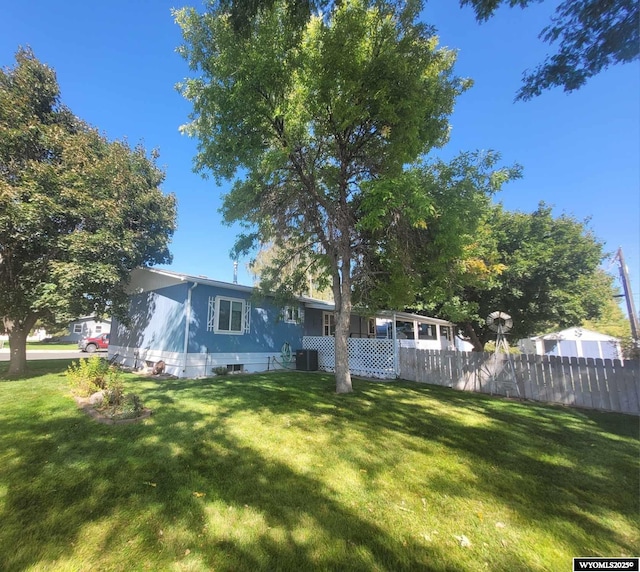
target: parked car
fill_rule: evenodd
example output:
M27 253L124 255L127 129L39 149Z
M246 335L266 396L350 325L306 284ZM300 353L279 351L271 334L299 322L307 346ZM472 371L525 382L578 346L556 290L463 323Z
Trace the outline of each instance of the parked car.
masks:
M85 352L92 353L98 350L108 350L110 334L106 333L98 336L92 337L88 337L84 338L78 342L78 346L80 350Z

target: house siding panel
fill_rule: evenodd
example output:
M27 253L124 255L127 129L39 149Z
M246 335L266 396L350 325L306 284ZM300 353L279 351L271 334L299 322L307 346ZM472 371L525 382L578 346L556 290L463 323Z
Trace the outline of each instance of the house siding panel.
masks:
M192 316L189 335L189 353L224 353L279 352L284 344L289 343L293 349L301 347L302 339L301 325L286 323L281 319L281 308L271 304L266 300L253 300L249 294L231 289L217 288L205 285L200 285L192 291ZM249 333L239 334L222 334L207 330L208 298L217 296L243 300L251 304L251 327Z
M168 371L177 375L208 375L214 367L234 363L242 364L247 370L258 371L269 369L274 356L279 358L284 344L288 343L293 350L302 347L302 326L296 323L285 323L281 318L282 309L264 299L254 301L246 291L200 284L194 288L192 282L185 281L178 284L140 292L132 295L130 305L130 324L126 326L114 319L110 355L118 354L120 362L137 366L162 359L166 362ZM208 305L209 299L218 296L241 300L251 305L251 326L249 333L235 334L216 333L207 329ZM187 349L188 355L184 356L186 315L190 315L189 334ZM191 290L191 312L186 311Z
M117 346L177 352L183 351L184 344L186 300L189 286L185 283L152 291L144 292L133 295L130 304L130 324L126 326L114 319L111 336L111 345Z

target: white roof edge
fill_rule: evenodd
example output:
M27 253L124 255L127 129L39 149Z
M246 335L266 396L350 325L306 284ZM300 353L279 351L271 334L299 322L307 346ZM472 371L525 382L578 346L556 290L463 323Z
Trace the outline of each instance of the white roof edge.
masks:
M582 331L581 332L580 338L585 334L594 334L601 339L618 340L616 337L605 334L584 328L580 327L571 327L560 331L554 332L549 333L524 339L539 340L558 340L567 339L562 335L564 334L578 330Z
M152 268L141 268L141 270L145 270L154 273L178 279L182 281L208 285L247 292L253 292L254 287L234 283L230 283L212 279L202 276L196 276L162 269Z
M247 292L253 292L255 287L231 283L215 280L202 276L197 276L156 268L145 267L139 269L178 279L184 281ZM412 320L427 320L433 323L443 325L453 325L453 323L442 319L399 311L384 310L376 313L376 316L386 316L391 317L395 314L398 318ZM300 296L296 298L308 308L317 309L328 311L332 311L336 308L334 303L303 296Z
M158 274L178 279L183 281L209 285L247 292L253 292L257 287L226 282L212 279L205 276L196 276L172 271L168 270L149 267L138 268ZM296 299L304 304L308 307L316 307L320 309L324 309L328 307L334 308L333 303L305 296L297 296Z
M384 310L377 313L378 316L384 316L391 317L395 315L397 318L411 320L427 320L433 323L440 325L454 325L454 323L449 321L429 316L420 315L416 314L399 311Z

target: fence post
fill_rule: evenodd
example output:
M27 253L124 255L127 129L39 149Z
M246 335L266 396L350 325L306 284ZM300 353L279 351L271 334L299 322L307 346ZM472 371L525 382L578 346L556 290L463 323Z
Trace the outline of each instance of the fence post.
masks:
M623 364L624 375L627 381L627 385L629 398L629 413L640 414L640 362L637 360L626 360Z
M603 405L604 397L606 393L606 375L604 365L604 360L596 358L591 376L592 406L596 409L606 409Z
M625 369L621 360L614 360L614 366L618 374L618 392L620 399L620 411L626 413L631 412L630 393L631 393L629 385L631 385L625 374Z

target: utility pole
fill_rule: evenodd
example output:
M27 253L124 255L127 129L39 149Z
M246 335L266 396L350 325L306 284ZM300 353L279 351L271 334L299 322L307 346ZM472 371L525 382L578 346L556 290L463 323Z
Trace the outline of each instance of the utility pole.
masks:
M624 294L626 301L628 313L631 329L632 337L636 345L639 343L640 339L638 322L638 318L636 312L628 274L628 270L623 257L622 249L620 246L616 255L616 257L619 263L619 270L623 287Z

